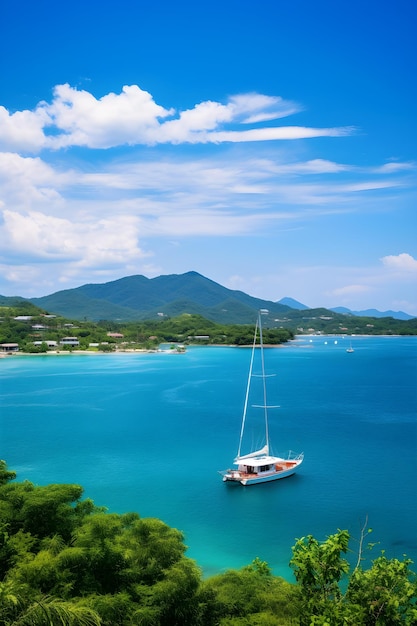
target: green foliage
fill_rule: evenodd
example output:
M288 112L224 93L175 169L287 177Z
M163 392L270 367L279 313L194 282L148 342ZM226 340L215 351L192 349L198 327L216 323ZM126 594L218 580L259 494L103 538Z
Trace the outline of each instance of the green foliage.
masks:
M357 565L349 577L349 563L340 555L348 553L349 533L345 530L340 530L335 534L330 536L322 544L310 536L298 540L293 548L291 564L300 587L300 623L307 626L316 625L326 626L363 625L393 626L397 624L417 624L417 584L416 575L409 569L411 560L386 559L384 553L374 561L368 571L361 568L363 533L360 542L360 551ZM340 584L343 580L344 586Z
M0 460L0 486L3 485L16 478L16 472L8 470L6 462L4 460Z
M350 537L347 531L339 531L321 543L311 536L297 540L291 562L297 581L295 585L273 575L267 563L257 558L248 566L203 580L198 565L185 556L184 538L181 532L154 518L141 518L137 513L119 514L105 512L88 499L82 500L82 488L77 485L51 485L40 487L28 482L12 482L16 474L8 470L5 462L0 460L0 626L24 625L113 626L137 625L148 626L288 626L297 624L331 626L393 626L398 624L417 625L416 580L408 560L387 559L384 553L374 560L370 568L362 569L362 533L357 564L351 575L346 557Z
M47 341L55 341L58 345L55 349L72 352L75 348L70 345L59 345L59 341L70 334L76 336L80 342L76 350L88 350L90 344L98 344L98 349L103 352L112 352L115 348L124 350L128 348L145 349L154 349L161 343L199 343L233 345L247 345L253 342L254 325L223 325L210 321L199 315L183 314L175 318L126 323L106 322L95 323L87 321L77 322L58 317L47 318L39 311L28 320L18 321L13 318L22 312L18 309L6 309L0 328L0 343L18 343L20 350L29 353L44 353L48 351ZM287 329L265 329L265 343L276 344L285 342L293 338L293 332ZM123 336L119 338L107 337L107 332L116 332ZM42 330L37 330L35 326L42 326ZM202 341L201 337L209 337ZM42 344L35 345L35 341Z
M281 624L295 624L298 615L295 600L297 596L297 592L294 586L280 578L273 576L267 564L256 558L250 565L238 571L232 570L204 581L202 588L202 597L206 598L204 609L205 623L221 624L221 626L236 625L268 624L271 626Z
M358 567L350 578L348 589L346 596L348 602L355 607L356 619L364 624L379 624L384 625L407 624L417 624L417 587L415 575L409 570L412 563L408 558L401 561L397 559L387 559L384 553L374 560L370 569L365 571Z
M83 490L79 485L50 485L43 487L36 487L30 482L8 484L4 485L0 492L0 512L3 520L7 523L10 530L14 533L20 530L30 533L34 537L41 538L58 533L64 537L69 538L73 530L76 519L76 510L73 505L81 497Z
M58 316L49 316L42 310L23 300L13 299L14 306L0 306L0 343L18 343L20 350L29 353L44 353L48 351L47 341L57 341L57 350L72 351L72 346L59 346L59 341L69 334L77 336L80 344L76 349L87 350L92 349L109 352L119 348L154 349L160 343L183 343L241 345L251 345L253 338L254 326L244 321L255 318L254 309L247 309L242 302L237 308L236 315L229 316L228 323L214 321L210 316L211 309L204 309L204 318L193 306L187 307L183 302L174 317L153 315L150 319L120 322L110 321L89 322L79 309L78 319L71 320ZM417 318L406 321L389 318L375 318L348 316L321 309L302 311L283 307L285 313L271 313L264 321L264 344L276 345L294 339L295 333L300 334L313 332L325 334L371 334L375 335L386 334L417 335ZM108 337L107 332L116 332L124 336L119 338ZM15 320L17 316L29 316L28 320ZM239 311L243 308L244 313L241 322ZM98 348L89 348L90 344L98 344ZM191 312L183 313L184 308ZM228 308L230 314L233 307Z
M298 539L293 549L293 556L290 564L294 570L296 579L300 583L302 594L302 614L307 616L318 615L322 612L334 619L333 610L337 607L341 597L339 583L343 575L349 571L349 562L340 555L347 553L349 541L349 535L347 531L339 531L338 533L329 537L326 542L320 543L311 535Z
M99 626L103 623L99 615L91 609L77 602L66 602L46 596L40 597L32 600L26 589L20 588L12 582L0 583L0 626L7 626Z

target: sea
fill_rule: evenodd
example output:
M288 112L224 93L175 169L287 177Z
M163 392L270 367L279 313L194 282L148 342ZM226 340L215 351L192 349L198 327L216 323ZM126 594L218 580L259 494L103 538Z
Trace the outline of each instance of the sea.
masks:
M320 541L344 528L351 534L350 557L356 563L362 529L366 528L366 539L377 545L363 553L368 563L383 551L390 558L410 557L417 564L417 337L348 337L300 336L290 343L265 349L266 370L276 375L269 381L280 407L270 417L270 437L275 455L288 449L305 454L300 471L291 478L249 487L224 483L219 472L232 466L237 449L250 357L250 347L189 346L183 355L172 351L99 354L17 355L0 358L0 455L18 475L16 480L28 480L38 485L53 483L75 483L84 486L84 495L113 513L137 512L141 517L156 517L183 532L188 556L196 561L205 577L250 564L257 557L267 562L274 573L290 581L294 578L289 564L296 539L310 534ZM351 340L354 353L346 352Z

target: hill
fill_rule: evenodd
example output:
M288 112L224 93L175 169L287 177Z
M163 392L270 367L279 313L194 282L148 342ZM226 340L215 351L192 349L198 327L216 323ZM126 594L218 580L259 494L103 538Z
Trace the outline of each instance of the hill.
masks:
M329 309L337 313L362 317L374 317L376 318L393 317L394 319L405 320L405 321L413 319L414 317L402 311L394 311L390 310L382 312L375 309L370 309L358 311L353 311L347 308L343 307L337 307Z
M196 272L188 272L181 275L167 275L149 279L143 276L132 276L102 284L87 284L77 288L58 292L44 297L34 298L29 301L37 306L68 318L77 319L127 321L175 317L185 312L202 316L217 323L230 324L235 323L239 324L252 323L256 316L256 311L263 307L269 309L272 315L279 316L292 311L289 306L252 297L241 291L228 289Z
M288 306L293 309L301 310L305 310L309 308L309 307L292 298L288 297L285 297L280 300L279 299L279 304L282 304Z
M172 319L185 314L202 317L211 322L223 325L253 324L259 309L267 309L269 313L266 323L271 328L285 328L295 333L354 334L417 334L417 318L405 319L396 319L392 316L357 316L348 309L329 310L324 308L310 309L292 298L284 298L277 303L253 297L241 291L228 289L192 270L182 275L167 275L149 279L140 275L132 276L102 284L87 284L77 288L60 291L50 295L29 300L17 297L12 298L0 296L0 306L38 307L43 311L71 320L94 323L105 321L119 326L147 321L154 322Z

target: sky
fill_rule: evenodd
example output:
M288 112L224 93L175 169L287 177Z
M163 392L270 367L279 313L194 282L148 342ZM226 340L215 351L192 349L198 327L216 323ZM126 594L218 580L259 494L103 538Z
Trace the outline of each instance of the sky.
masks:
M224 286L273 302L289 296L312 308L344 306L356 311L373 308L406 312L417 317L417 104L417 3L413 0L259 0L255 3L247 0L152 0L75 0L60 3L50 0L1 0L0 33L0 295L38 297L89 283L102 283L137 274L151 277L195 271Z

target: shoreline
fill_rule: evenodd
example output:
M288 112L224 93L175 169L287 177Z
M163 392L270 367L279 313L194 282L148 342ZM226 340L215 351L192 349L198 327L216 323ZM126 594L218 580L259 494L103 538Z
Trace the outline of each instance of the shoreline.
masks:
M0 359L8 357L23 356L34 356L32 357L47 356L90 355L100 355L131 354L138 353L142 354L161 353L167 353L182 354L185 352L178 352L174 350L149 349L141 348L132 348L130 349L119 349L112 351L72 350L49 350L45 352L25 352L21 351L5 352L0 352ZM278 344L265 344L263 348L285 348L293 343L301 341L305 338L317 338L315 339L338 338L342 339L353 338L356 340L363 338L389 338L416 337L416 335L383 334L379 335L369 334L357 334L353 335L337 334L317 335L319 334L304 334L300 335L295 335L293 340ZM189 344L189 347L220 347L243 348L251 347L251 344L240 345L228 344Z

